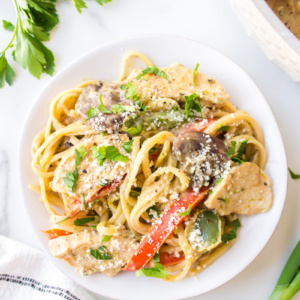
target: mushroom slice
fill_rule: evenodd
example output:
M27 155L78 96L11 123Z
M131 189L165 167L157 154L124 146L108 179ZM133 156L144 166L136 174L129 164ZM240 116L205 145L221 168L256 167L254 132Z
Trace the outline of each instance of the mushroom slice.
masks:
M268 211L272 205L272 199L273 197L271 187L270 180L260 168L255 164L249 162L245 162L239 166L232 169L220 183L214 188L213 192L205 202L206 207L210 209L215 209L218 214L223 215L228 215L232 213L251 215Z
M216 106L224 104L230 97L225 91L223 86L216 80L206 75L197 72L194 77L195 87L193 84L193 70L192 70L177 63L172 65L169 67L159 69L168 75L168 80L154 74L147 74L140 79L136 79L137 76L141 74L142 70L138 69L133 71L126 80L125 82L131 81L136 87L139 98L145 103L153 99L162 98L169 98L174 100L185 101L184 97L196 93L201 99L203 104L210 106Z
M196 216L192 222L188 225L187 229L188 239L193 249L194 250L201 253L209 251L216 247L221 243L221 239L223 228L223 223L219 216L210 210L201 210Z
M120 227L116 234L110 238L108 242L103 242L104 235L94 231L83 231L66 236L62 236L49 241L49 247L52 254L56 257L65 260L70 266L75 267L77 271L83 275L89 275L94 273L101 272L108 276L113 276L124 269L130 257L132 256L138 245L136 238L127 230Z
M77 114L80 119L88 126L95 130L106 131L110 133L115 132L119 132L122 126L125 116L128 115L128 112L117 114L105 114L100 112L94 117L86 121L87 117L87 111L91 108L97 109L100 104L99 98L102 93L102 102L109 111L113 105L117 104L129 106L134 106L134 102L131 100L125 99L125 91L121 90L118 85L112 84L103 84L102 82L99 84L93 84L84 89L77 101L75 108Z
M204 184L209 182L213 178L221 175L230 165L230 160L226 154L227 148L225 144L220 140L203 132L189 131L191 132L185 132L175 138L173 145L173 153L180 162L181 164L180 168L186 172L191 179L193 184L193 188L199 188Z

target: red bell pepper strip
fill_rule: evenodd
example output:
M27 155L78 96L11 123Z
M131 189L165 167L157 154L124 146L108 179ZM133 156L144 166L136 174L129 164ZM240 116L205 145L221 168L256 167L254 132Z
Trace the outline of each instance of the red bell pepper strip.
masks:
M208 191L208 188L202 188L199 193L195 193L192 189L190 189L181 194L178 199L174 201L168 209L163 213L162 217L157 220L153 225L148 233L143 239L134 255L133 255L129 261L126 269L129 271L135 271L140 269L144 267L150 260L153 256L160 248L166 240L173 232L182 222L186 216L181 216L178 214L188 210L190 205L192 210L200 201L204 199Z
M210 125L216 121L218 120L216 119L212 119L208 118L208 119L201 120L196 122L187 124L177 129L176 128L175 135L177 136L185 132L190 131L203 131Z
M176 257L175 253L161 252L159 253L160 261L159 261L164 267L174 265L178 263L179 263L185 259L185 256L183 251L181 251L179 252L179 256L177 255Z
M51 240L61 236L64 236L72 234L72 232L64 231L66 230L56 229L49 229L51 230L44 231L40 230L44 233L47 234L48 238Z

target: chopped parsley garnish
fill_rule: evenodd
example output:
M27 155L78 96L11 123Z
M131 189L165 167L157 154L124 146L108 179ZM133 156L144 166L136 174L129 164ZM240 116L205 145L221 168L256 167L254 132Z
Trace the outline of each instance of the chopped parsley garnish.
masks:
M167 80L169 79L168 75L164 71L160 71L158 67L154 65L147 67L146 68L142 70L141 74L140 74L135 78L138 80L140 79L147 74L154 74L159 76Z
M139 269L141 270L136 271L136 275L137 277L142 276L150 277L161 278L166 278L167 276L167 274L165 270L161 264L157 262L155 262L155 267L149 268Z
M84 145L80 146L79 151L79 153L82 159L86 154L86 151L84 147L82 146Z
M124 105L116 104L111 107L111 111L115 114L124 113L126 111L130 112L134 112L135 111L135 107L134 106L130 106Z
M300 175L296 174L289 168L290 175L292 179L300 179Z
M102 96L102 92L99 97L100 104L97 109L100 110L98 111L106 114L111 114L112 112L108 110L104 104L103 105Z
M213 191L211 190L209 191L208 192L209 195L213 194Z
M102 242L108 242L111 238L113 236L109 235L105 235L102 240Z
M196 86L195 79L196 74L198 70L199 64L198 62L193 72L193 76L192 81L194 86Z
M106 136L106 132L102 132L101 134L103 137Z
M244 161L237 157L231 157L231 159L232 161L237 163L242 164Z
M236 142L237 141L232 141L230 147L228 151L226 151L226 155L229 157L233 156L235 154Z
M141 192L141 188L137 187L135 187L132 189L131 190L129 194L131 197L138 198L140 196Z
M223 125L222 123L218 130L219 131L226 131L231 127L229 126L223 126Z
M89 218L84 218L78 219L78 218L74 221L74 225L79 226L86 224L90 222L95 221L95 217L87 217Z
M141 103L138 98L138 96L136 90L136 86L130 82L129 82L125 85L121 85L119 89L126 90L125 98L128 99L134 100L134 101L141 109L142 110L146 111L147 110L146 106Z
M63 177L62 179L65 185L73 192L74 192L74 189L78 180L79 175L78 172L77 168L83 157L78 151L77 149L74 150L75 160L75 168L73 172L68 172L70 171L66 170L66 177Z
M185 96L185 100L186 102L185 104L186 118L188 118L190 114L191 109L192 110L196 110L194 111L200 112L202 118L203 118L202 111L202 106L199 101L200 101L200 98L195 94L197 93L194 93L189 96Z
M249 140L244 140L240 145L238 151L238 158L239 158L241 159L243 155L247 144Z
M99 251L95 249L90 249L90 253L95 259L100 260L111 260L112 258L108 253L102 252L106 249L101 246L99 247ZM101 250L102 249L104 250Z
M129 140L131 141L124 142L122 146L123 149L128 153L132 152L131 151L131 148L134 141L135 140Z
M100 184L103 188L104 187L110 184L111 181L108 179L103 178L105 177L101 177L100 182Z
M189 213L190 215L191 210L191 206L192 208L191 204L189 204L188 209L185 211L180 213L176 213L180 216L183 217L188 215Z
M239 219L235 219L231 224L232 230L229 232L222 235L222 242L225 244L234 239L237 237L237 229L242 226L241 225Z
M215 185L218 185L220 183L222 183L220 182L224 179L223 178L219 178L215 183Z
M113 146L103 146L99 147L93 146L92 148L91 146L92 154L92 158L96 159L101 167L106 158L107 159L114 161L127 162L129 158L119 153L118 149Z
M140 125L138 125L137 128L133 127L128 128L126 131L130 134L134 136L139 135L142 131L142 126Z
M154 258L154 262L155 262L159 263L160 261L160 257L158 251L154 256L153 260Z
M157 215L158 217L161 213L158 209L155 203L153 206L149 207L146 211L148 215L148 216L151 220L154 219L154 216L152 212L150 211L152 210L157 213Z
M8 31L12 31L12 33L15 29L15 27L11 22L4 20L2 20L3 24L3 28Z
M94 117L98 115L99 112L98 109L91 107L90 107L86 113L87 115L87 119L86 117L85 122Z

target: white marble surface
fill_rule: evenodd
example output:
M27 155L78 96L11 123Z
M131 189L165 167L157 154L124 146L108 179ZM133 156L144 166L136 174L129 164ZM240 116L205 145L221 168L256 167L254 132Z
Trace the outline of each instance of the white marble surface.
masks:
M252 77L267 99L278 122L287 152L288 164L295 172L300 173L300 162L299 158L300 144L299 132L300 118L300 85L293 82L277 67L270 63L257 46L247 35L231 9L228 1L216 0L205 1L193 0L180 1L176 0L114 0L110 4L100 7L95 1L87 1L89 8L79 15L68 1L59 1L58 7L60 22L52 34L51 41L46 44L54 52L56 59L56 73L84 52L113 40L136 34L162 33L186 37L205 43L224 53L237 63ZM12 62L18 76L14 85L0 90L0 229L10 237L40 249L38 242L26 216L17 187L17 173L18 167L16 161L20 129L33 101L44 85L50 80L50 76L42 76L41 81L32 77L18 65ZM266 247L250 266L227 284L211 292L196 298L201 300L222 299L240 300L267 299L291 251L299 239L300 217L300 181L289 179L286 203L279 225ZM0 1L0 19L14 21L15 15L12 1ZM0 30L0 50L6 44L11 34ZM105 299L96 295L95 299ZM299 294L294 299L300 299Z

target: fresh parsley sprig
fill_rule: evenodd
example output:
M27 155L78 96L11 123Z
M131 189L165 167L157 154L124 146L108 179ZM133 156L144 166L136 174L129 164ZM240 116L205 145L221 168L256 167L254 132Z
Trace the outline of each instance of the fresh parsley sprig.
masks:
M185 105L186 117L187 119L189 117L190 113L191 110L195 110L196 112L200 112L202 118L203 118L202 111L202 106L200 103L200 98L196 95L198 94L194 93L188 96L185 96L185 101L186 101Z
M91 146L92 154L92 158L96 159L101 167L106 158L107 159L114 161L127 162L129 158L119 153L118 149L113 146L103 146L99 147L93 146L92 148Z
M160 71L158 67L154 65L147 67L146 68L142 70L141 74L140 74L135 78L138 80L140 79L147 74L154 74L159 76L167 80L169 79L168 74L163 71Z
M45 73L52 76L54 72L55 62L54 56L51 50L50 50L42 43L49 40L50 32L59 22L56 6L56 0L13 0L16 13L16 18L15 27L10 21L2 20L4 30L13 32L12 37L5 48L0 53L0 88L2 88L6 83L11 86L15 79L16 75L6 58L7 51L13 48L12 55L15 61L22 65L23 68L28 70L30 74L39 79L42 74ZM71 0L80 14L83 8L87 8L84 0ZM113 1L111 0L94 0L101 5Z
M136 89L136 87L133 83L129 82L125 85L121 85L119 89L126 90L125 98L128 99L134 100L135 103L139 106L141 110L145 111L147 110L146 106L142 104L139 100Z

